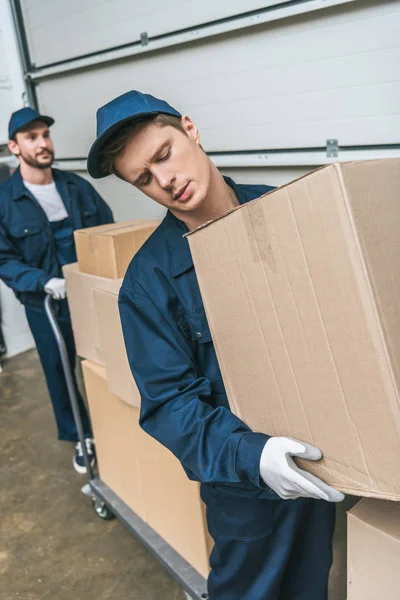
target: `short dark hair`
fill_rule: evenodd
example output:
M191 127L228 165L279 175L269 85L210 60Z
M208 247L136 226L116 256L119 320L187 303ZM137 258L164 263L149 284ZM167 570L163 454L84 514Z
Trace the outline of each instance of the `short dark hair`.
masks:
M115 133L105 145L100 154L100 159L101 169L109 174L114 174L119 177L121 177L115 168L115 161L123 152L128 141L132 135L138 133L151 124L156 125L161 127L170 126L186 134L186 132L182 125L180 117L162 113L152 115L145 115L141 117L133 118L130 120Z

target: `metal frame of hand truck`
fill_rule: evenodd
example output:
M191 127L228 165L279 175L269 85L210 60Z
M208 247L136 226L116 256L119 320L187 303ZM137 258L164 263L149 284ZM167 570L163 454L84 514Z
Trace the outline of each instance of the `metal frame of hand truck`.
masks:
M53 309L51 296L46 295L44 307L59 348L65 378L80 442L81 442L84 460L87 471L88 481L81 490L84 494L91 497L94 509L97 515L104 520L109 520L115 517L127 527L158 560L181 585L187 598L195 600L208 600L206 580L128 506L95 474L89 460L86 448L82 422L77 400L73 377L64 338L61 332Z

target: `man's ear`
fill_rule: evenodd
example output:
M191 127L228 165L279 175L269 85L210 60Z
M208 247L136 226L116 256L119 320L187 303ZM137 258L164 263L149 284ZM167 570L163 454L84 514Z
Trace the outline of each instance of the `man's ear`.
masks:
M16 141L13 140L9 140L8 143L8 148L13 155L18 156L20 155L20 150L19 146Z
M199 145L200 145L200 135L198 129L191 119L186 115L185 115L181 117L181 124L183 128L189 137Z

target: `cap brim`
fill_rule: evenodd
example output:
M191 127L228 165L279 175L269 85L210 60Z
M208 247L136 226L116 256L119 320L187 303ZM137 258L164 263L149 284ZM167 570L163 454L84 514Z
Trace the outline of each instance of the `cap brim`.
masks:
M43 122L48 126L50 126L54 124L54 119L48 116L40 115L39 117L35 117L25 123L13 131L11 135L10 134L10 139L17 133L23 130L32 123L38 121Z
M33 119L31 122L35 121L39 121L43 122L47 125L49 126L53 125L55 121L54 120L53 118L46 116L40 116L40 118Z
M164 114L163 111L145 111L128 117L112 125L97 138L92 145L89 151L87 159L87 169L90 176L95 179L98 179L106 177L110 175L110 173L101 169L100 162L100 155L105 145L117 130L121 128L126 122L134 120L134 119L148 115Z

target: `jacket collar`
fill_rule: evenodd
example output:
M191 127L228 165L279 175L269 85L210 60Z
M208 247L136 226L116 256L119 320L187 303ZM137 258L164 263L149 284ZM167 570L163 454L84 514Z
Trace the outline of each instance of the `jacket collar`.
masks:
M28 195L29 192L25 186L24 186L19 166L14 173L11 178L12 194L12 200L18 200L24 196Z
M166 216L167 236L167 244L171 273L174 278L179 276L193 267L193 262L188 241L184 235L189 231L186 225L169 211ZM248 201L248 200L242 192L239 186L229 177L224 177L225 182L233 189L241 205Z
M19 166L14 173L11 178L12 194L12 200L18 200L23 197L29 196L30 198L31 195L28 189L24 185ZM56 184L57 189L65 202L67 192L66 185L73 180L69 177L69 173L66 171L61 171L58 169L52 169L53 177Z

